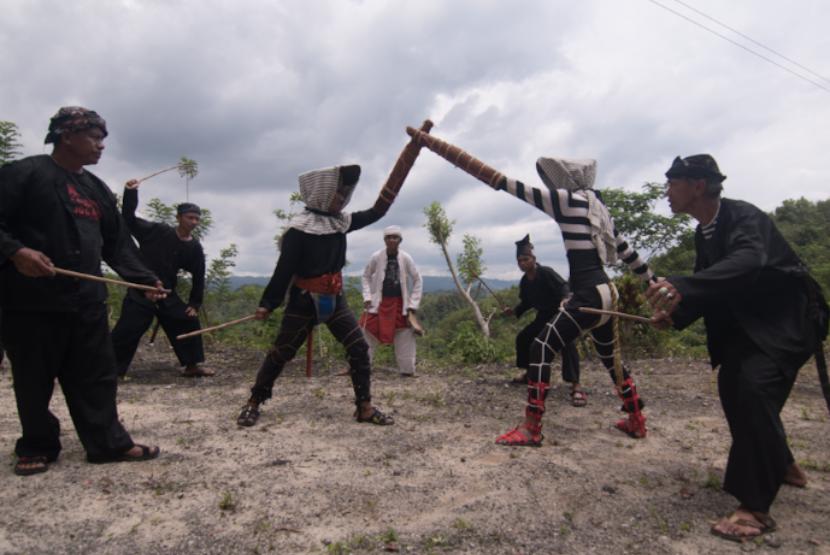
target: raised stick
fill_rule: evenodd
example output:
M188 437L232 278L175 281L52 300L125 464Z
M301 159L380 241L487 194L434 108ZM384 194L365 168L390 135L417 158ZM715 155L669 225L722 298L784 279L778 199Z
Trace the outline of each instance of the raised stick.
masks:
M499 183L505 178L503 174L461 149L436 137L407 126L407 133L421 144L461 169L493 188L498 188Z
M488 286L480 276L476 276L476 278L485 288L496 300L499 304L501 309L503 311L509 308L503 303L500 297L496 295L494 291Z
M373 208L383 214L387 212L400 190L409 172L413 166L418 156L422 145L414 136L404 147L394 165L381 190ZM427 135L434 124L429 120L425 120L420 128L419 132Z
M229 327L256 318L255 313L241 318L206 328L183 334L177 336L176 339L180 340L206 333Z
M55 267L54 270L56 274L87 280L129 287L145 291L170 293L172 291L165 289L161 289L151 286L140 284L88 274L73 271Z
M600 315L607 315L621 318L647 324L651 324L652 320L646 317L615 311L599 309L587 307L579 307L578 310L585 313Z

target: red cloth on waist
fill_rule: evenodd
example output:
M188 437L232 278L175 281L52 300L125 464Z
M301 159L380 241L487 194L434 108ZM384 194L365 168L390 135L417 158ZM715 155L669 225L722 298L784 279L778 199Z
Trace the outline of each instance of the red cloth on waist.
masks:
M402 297L384 297L378 308L378 313L374 314L364 311L360 320L360 326L364 328L368 331L383 344L393 344L396 329L409 328L408 322L402 313L403 307L403 301Z
M308 278L295 277L294 281L294 285L299 288L313 293L326 294L339 294L342 290L342 274L339 272L335 273L330 273Z

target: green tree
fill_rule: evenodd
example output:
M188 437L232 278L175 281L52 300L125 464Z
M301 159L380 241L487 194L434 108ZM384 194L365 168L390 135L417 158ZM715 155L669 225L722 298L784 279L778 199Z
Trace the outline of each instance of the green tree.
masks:
M174 227L177 225L176 215L177 211L176 204L167 205L157 198L153 198L148 201L145 210L147 218L152 221L165 224ZM192 235L198 240L202 240L207 236L213 224L212 214L210 210L202 207L201 211L200 222L194 230Z
M642 192L633 192L612 188L602 190L601 194L618 232L623 235L632 247L639 251L643 251L652 255L664 252L676 244L685 232L690 229L691 218L687 215L665 216L654 212L654 204L665 195L664 185L655 183L645 183L642 188Z
M484 317L479 305L470 292L475 279L483 268L481 257L482 250L479 246L479 240L471 236L464 236L464 252L458 257L459 265L462 269L462 278L466 282L466 286L462 285L459 274L453 264L448 251L448 242L453 230L454 222L449 220L443 208L439 202L435 201L423 209L428 221L423 225L428 231L431 241L439 246L446 262L457 291L473 310L477 324L481 332L488 339L490 335L489 323L494 313Z
M17 125L10 121L4 121L0 120L0 165L13 160L20 155L20 147L22 146L18 141L20 137L19 131Z

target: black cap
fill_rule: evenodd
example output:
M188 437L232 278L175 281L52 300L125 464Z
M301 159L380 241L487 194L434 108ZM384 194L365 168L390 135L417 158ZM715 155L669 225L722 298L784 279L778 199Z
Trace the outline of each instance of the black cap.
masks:
M534 256L533 248L534 247L530 240L529 233L525 237L520 240L515 242L516 246L516 258L523 255L530 256Z
M201 216L201 210L199 206L193 203L186 202L178 205L177 208L177 215L182 215L188 213L194 213Z
M671 167L665 174L668 179L685 177L692 178L699 178L708 179L720 182L726 179L726 176L721 173L715 160L710 154L698 154L682 158L678 156L674 160Z

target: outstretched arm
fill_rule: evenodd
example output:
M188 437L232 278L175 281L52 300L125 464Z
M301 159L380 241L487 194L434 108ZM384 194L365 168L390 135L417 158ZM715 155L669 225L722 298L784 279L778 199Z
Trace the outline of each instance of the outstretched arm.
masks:
M135 212L138 205L138 191L139 181L132 179L125 184L122 202L122 215L126 223L131 234L140 240L147 236L157 224L145 220L136 216Z

